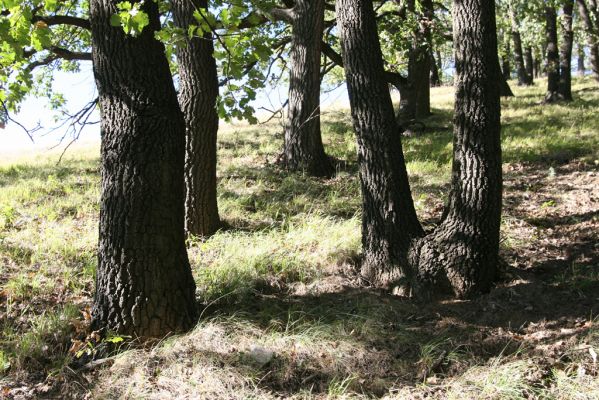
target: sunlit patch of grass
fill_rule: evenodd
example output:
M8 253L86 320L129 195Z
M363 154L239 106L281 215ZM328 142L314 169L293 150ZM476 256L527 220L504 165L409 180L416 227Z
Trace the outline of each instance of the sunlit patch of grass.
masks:
M289 220L279 228L269 229L256 232L228 231L218 233L206 241L191 246L189 253L198 284L201 289L202 297L207 301L224 296L234 299L253 290L258 286L267 284L270 278L283 285L297 281L306 282L321 276L327 265L341 263L356 255L360 249L359 224L358 218L339 220L315 214Z

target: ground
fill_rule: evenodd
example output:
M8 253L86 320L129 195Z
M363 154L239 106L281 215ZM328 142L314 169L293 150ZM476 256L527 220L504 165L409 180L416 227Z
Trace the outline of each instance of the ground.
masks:
M595 82L578 80L574 87L575 102L543 106L543 80L532 88L515 88L516 98L503 100L503 148L505 181L500 276L491 293L467 301L445 300L422 304L361 285L354 268L360 252L360 201L354 142L348 110L326 109L323 124L325 147L330 155L344 161L335 178L324 180L280 171L274 164L281 142L282 127L274 123L256 127L228 125L221 128L219 143L219 198L221 215L230 227L207 240L189 240L189 253L197 283L201 321L191 333L143 345L133 338L112 336L98 343L88 329L96 256L99 183L98 148L75 148L57 165L58 154L17 157L0 163L0 397L20 399L42 398L113 399L119 398L298 399L350 398L429 399L598 399L599 297L599 90ZM425 121L426 129L403 140L418 213L430 228L440 216L447 193L451 158L452 88L433 89L434 116Z

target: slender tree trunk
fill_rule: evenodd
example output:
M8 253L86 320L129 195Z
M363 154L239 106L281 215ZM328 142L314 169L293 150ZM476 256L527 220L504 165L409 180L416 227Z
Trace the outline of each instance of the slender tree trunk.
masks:
M542 58L544 57L541 55L545 53L540 53L538 52L538 48L535 48L534 67L534 72L535 78L537 78L541 77L542 73Z
M578 76L582 78L583 77L585 76L585 53L584 46L578 43L577 48L577 68Z
M574 34L572 26L572 20L574 0L565 0L561 21L562 29L562 41L560 49L560 77L558 90L561 99L568 101L572 101L571 80L571 63L572 53Z
M137 38L127 37L121 27L112 27L110 20L115 11L113 2L109 0L91 0L90 7L94 73L100 99L102 144L101 148L102 184L99 237L98 264L93 312L92 329L146 337L157 337L191 328L196 319L195 298L195 285L186 253L184 229L184 176L185 127L162 44L154 38L154 34L160 27L157 4L148 0L141 8L149 15L150 23Z
M523 50L520 32L517 18L514 10L510 7L509 11L511 24L511 35L514 46L514 55L519 86L528 86L532 84L526 71L524 61Z
M429 54L430 60L430 82L431 86L435 87L437 86L441 86L441 81L439 69L433 51L431 50Z
M511 68L509 56L511 53L509 40L506 40L506 53L507 54L502 57L502 72L503 76L506 81L511 79Z
M363 259L361 273L376 286L408 278L407 252L414 237L422 237L423 231L417 218L411 195L402 148L401 138L398 134L391 100L384 76L383 64L372 1L366 0L336 0L337 23L340 33L341 48L354 127L356 133L362 195L362 233Z
M420 296L442 289L452 290L457 296L466 297L489 289L496 274L498 256L502 185L500 135L499 68L497 49L494 3L481 0L457 0L454 4L454 42L456 46L456 104L453 176L448 208L442 223L433 233L425 237L415 214L406 174L400 139L395 131L390 97L382 76L383 65L372 2L365 0L337 0L337 15L352 115L357 138L363 198L363 242L364 260L361 271L371 283L385 287L412 285L413 294Z
M559 100L559 83L560 79L559 60L557 33L557 18L555 8L547 6L545 7L546 25L547 61L547 71L548 83L547 92L545 98L545 102L554 102Z
M304 171L313 176L330 176L335 172L330 159L325 153L322 141L320 127L320 65L321 43L324 24L324 0L298 0L293 10L294 14L292 25L291 64L289 90L289 115L285 133L283 155L283 163L289 170Z
M599 81L599 26L594 25L589 12L586 2L583 0L577 0L580 18L583 22L587 35L590 52L590 61L593 78ZM596 24L599 24L598 20Z
M458 0L454 2L453 19L456 68L456 95L454 125L454 157L451 189L445 217L438 228L418 244L413 251L418 267L418 284L426 286L439 286L440 282L447 281L455 294L460 297L467 297L479 292L487 291L491 286L497 272L502 196L502 176L500 130L500 109L498 77L500 73L498 68L495 13L494 2L482 0Z
M218 92L218 81L216 65L213 55L213 45L210 32L201 37L186 37L183 45L177 46L177 54L179 74L179 102L185 117L186 127L185 188L185 207L186 211L185 226L188 235L209 236L218 230L221 225L217 203L216 177L218 117L216 107ZM172 6L175 25L187 32L190 25L198 24L193 15L195 9L193 3L188 0L172 0ZM207 0L200 0L197 5L201 8L207 8Z
M424 118L430 115L430 72L431 65L430 50L431 35L430 24L433 18L433 5L432 0L421 0L422 14L418 15L419 21L419 25L414 33L408 61L408 80L412 88L410 101L414 105L406 109L414 112L409 119L420 118ZM415 0L408 0L408 11L412 13L416 13Z
M503 97L512 97L515 95L514 94L509 85L509 84L502 73L500 73L500 75L498 78L500 82L500 96ZM501 71L501 67L500 69L498 65L498 69Z
M528 77L529 81L531 85L534 83L534 62L532 48L531 46L527 46L525 52L525 59L526 73Z

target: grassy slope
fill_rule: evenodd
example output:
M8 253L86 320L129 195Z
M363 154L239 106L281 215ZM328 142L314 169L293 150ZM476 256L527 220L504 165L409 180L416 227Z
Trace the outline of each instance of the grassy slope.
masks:
M97 149L77 149L57 167L55 154L0 163L0 394L27 398L61 396L105 398L254 398L287 397L304 398L369 397L412 398L424 395L439 398L598 398L599 385L589 346L599 352L599 331L595 320L599 282L597 238L597 166L599 158L599 92L591 81L575 83L575 103L546 106L538 104L543 91L540 87L516 90L517 97L503 101L503 143L506 178L506 202L502 232L506 269L496 291L472 302L448 301L423 305L357 286L352 266L360 249L360 197L353 135L347 110L327 110L323 123L325 145L329 154L348 162L331 181L284 173L272 165L281 143L281 128L274 124L259 127L231 126L221 129L219 144L219 198L221 214L232 228L205 241L191 240L189 252L202 304L203 319L193 332L148 347L132 349L91 372L73 372L68 366L77 350L84 351L87 318L93 287L99 189ZM417 208L426 224L433 225L441 212L450 172L452 88L433 89L434 116L427 121L428 132L403 140ZM258 353L274 354L266 366L260 364Z

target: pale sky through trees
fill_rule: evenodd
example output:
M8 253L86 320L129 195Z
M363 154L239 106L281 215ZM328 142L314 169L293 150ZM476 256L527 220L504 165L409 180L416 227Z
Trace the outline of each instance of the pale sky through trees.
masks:
M54 122L54 116L58 114L49 108L49 101L45 98L35 98L31 96L21 104L21 112L10 116L29 129L36 127L40 122L41 129L32 133L34 144L21 127L9 120L4 129L0 129L0 155L13 154L17 152L41 151L48 150L55 146L62 149L72 140L72 135L68 134L60 144L60 140L66 132L66 126L52 131L59 123ZM93 75L91 68L91 63L81 62L81 72L75 73L58 72L55 76L54 88L65 96L67 103L67 108L70 113L76 112L97 96ZM282 84L275 88L266 88L259 92L257 98L253 103L260 120L267 118L269 113L260 107L270 110L278 110L287 98L287 86ZM347 107L348 102L345 84L330 92L321 94L321 103L323 107L335 105ZM100 128L99 123L85 127L80 136L78 143L93 143L98 141ZM99 121L99 115L96 109L89 121Z

